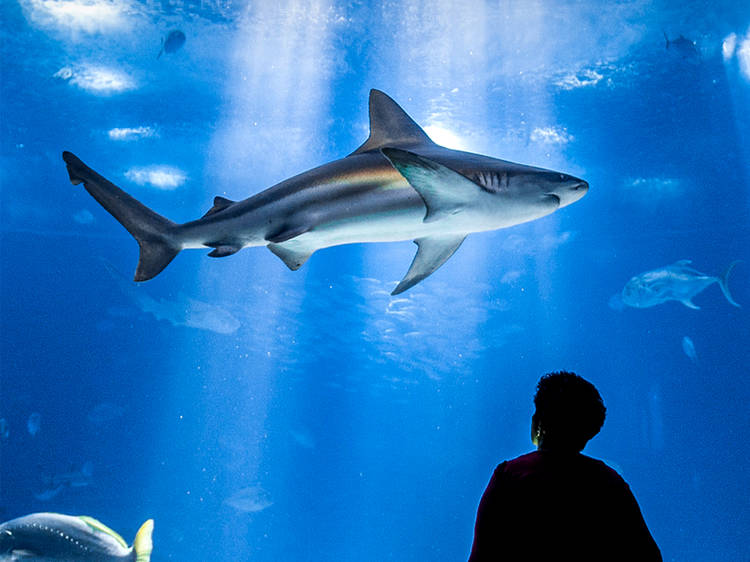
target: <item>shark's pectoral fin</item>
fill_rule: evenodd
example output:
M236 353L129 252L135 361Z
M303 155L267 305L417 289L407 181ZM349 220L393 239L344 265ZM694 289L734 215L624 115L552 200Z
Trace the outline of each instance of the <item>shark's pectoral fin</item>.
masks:
M692 309L698 310L701 308L700 307L696 305L689 299L686 299L681 301L685 306Z
M236 253L242 249L242 245L228 244L208 244L214 247L214 250L209 253L208 256L217 258L220 257L224 257L232 255Z
M426 214L423 220L426 224L459 213L468 205L481 196L483 191L481 187L466 177L439 163L408 151L394 148L382 148L381 151L391 163L404 177L408 182L421 196L427 208Z
M235 203L235 201L219 196L215 196L212 208L208 210L202 218L204 218L223 210Z
M294 271L298 269L307 261L314 251L315 250L298 249L294 249L274 243L269 243L267 246L269 250L281 259L290 269Z
M445 236L435 236L417 239L413 241L419 246L413 261L406 275L391 294L396 295L402 293L430 275L451 257L465 239L466 235L449 235Z

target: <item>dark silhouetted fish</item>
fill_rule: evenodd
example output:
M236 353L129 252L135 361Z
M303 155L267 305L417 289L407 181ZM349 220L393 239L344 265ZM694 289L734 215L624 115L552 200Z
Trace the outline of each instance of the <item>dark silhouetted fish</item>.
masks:
M8 521L0 525L0 561L24 561L49 562L56 561L127 562L149 562L152 549L153 520L149 519L138 530L132 547L128 547L126 543L120 535L97 520L87 516L73 516L54 513L35 513Z
M677 39L670 40L665 32L663 31L666 43L666 49L674 52L684 59L693 60L697 60L700 56L697 46L695 42L681 35Z
M171 30L165 38L162 39L162 45L158 55L157 56L158 60L163 53L171 54L175 52L183 46L186 40L185 34L180 30Z

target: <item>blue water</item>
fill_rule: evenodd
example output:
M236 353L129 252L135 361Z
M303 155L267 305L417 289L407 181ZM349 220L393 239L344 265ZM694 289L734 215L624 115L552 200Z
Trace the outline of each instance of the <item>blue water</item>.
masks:
M607 423L585 452L614 466L630 484L666 561L749 560L750 320L750 8L743 2L481 2L191 1L11 0L0 7L2 116L0 128L2 342L0 412L10 431L0 442L0 521L39 510L95 516L130 540L144 519L155 518L153 561L462 560L468 556L478 501L496 463L531 450L529 428L535 382L547 370L572 369L597 385L608 408ZM215 194L241 200L299 172L351 153L367 136L367 98L370 87L386 91L441 144L569 173L590 182L586 198L545 218L513 228L469 236L456 254L432 276L395 299L388 295L409 266L415 247L411 242L342 246L319 251L296 273L262 247L214 261L200 251L184 251L158 278L137 286L130 281L138 256L137 244L80 186L70 185L60 154L67 149L158 212L176 221L194 220L210 208ZM715 284L696 296L697 311L672 301L651 308L618 310L607 304L632 276L684 259L713 276L740 258L728 284L741 309L730 305ZM186 44L157 58L163 39L174 28L185 32ZM693 49L666 48L663 33L696 42ZM682 346L686 335L694 343L695 359Z

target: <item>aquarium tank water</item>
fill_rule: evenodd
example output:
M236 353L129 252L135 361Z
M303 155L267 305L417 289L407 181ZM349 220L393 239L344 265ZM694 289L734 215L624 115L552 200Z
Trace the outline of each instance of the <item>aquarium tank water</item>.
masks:
M750 4L735 0L512 1L164 0L6 0L0 8L1 355L0 360L0 522L38 511L91 516L119 532L129 544L143 521L154 518L152 561L452 561L468 559L479 500L497 463L531 451L530 424L536 382L547 371L573 370L597 386L609 411L603 429L583 451L616 469L630 486L665 561L750 561ZM109 181L172 222L183 224L357 150L369 136L368 100L374 88L396 102L437 145L558 172L589 183L585 198L505 228L474 226L450 259L432 258L435 272L398 295L391 294L408 271L418 246L379 227L353 245L343 238L316 252L296 270L283 251L296 236L314 236L331 205L339 204L336 227L349 228L351 207L311 184L289 190L287 197L318 197L293 220L291 211L268 217L281 228L245 250L229 226L181 253L153 279L135 283L139 244L80 184L73 185L61 153L68 151ZM488 196L509 188L513 174L466 177L437 164L432 170ZM425 163L418 159L381 172L407 190L403 174ZM355 171L341 179L365 191L381 180ZM462 214L459 203L435 212L447 221ZM436 251L447 253L463 239L453 234ZM557 208L560 194L542 193ZM378 146L371 157L389 165Z

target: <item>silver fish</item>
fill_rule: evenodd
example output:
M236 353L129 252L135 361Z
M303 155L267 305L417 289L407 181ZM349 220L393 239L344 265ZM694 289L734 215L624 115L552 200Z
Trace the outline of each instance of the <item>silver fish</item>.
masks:
M673 264L640 274L630 279L621 292L622 301L625 305L637 308L645 308L657 305L670 300L676 300L693 309L700 309L692 301L693 297L714 283L718 283L728 302L734 306L740 307L729 292L728 279L732 270L739 261L732 262L720 276L711 276L700 272L689 266L692 260L681 260Z
M456 251L468 234L513 226L543 217L582 198L588 190L587 182L566 174L440 147L385 93L373 89L370 94L370 135L366 142L350 155L295 176L240 202L216 196L213 207L201 218L181 225L162 217L95 172L69 151L62 153L72 184L83 184L87 191L134 236L140 247L140 257L134 281L145 281L159 274L181 250L191 248L213 248L209 257L227 257L246 247L266 246L292 270L300 268L317 249L352 243L413 240L419 248L409 270L392 294L402 293L434 272Z

